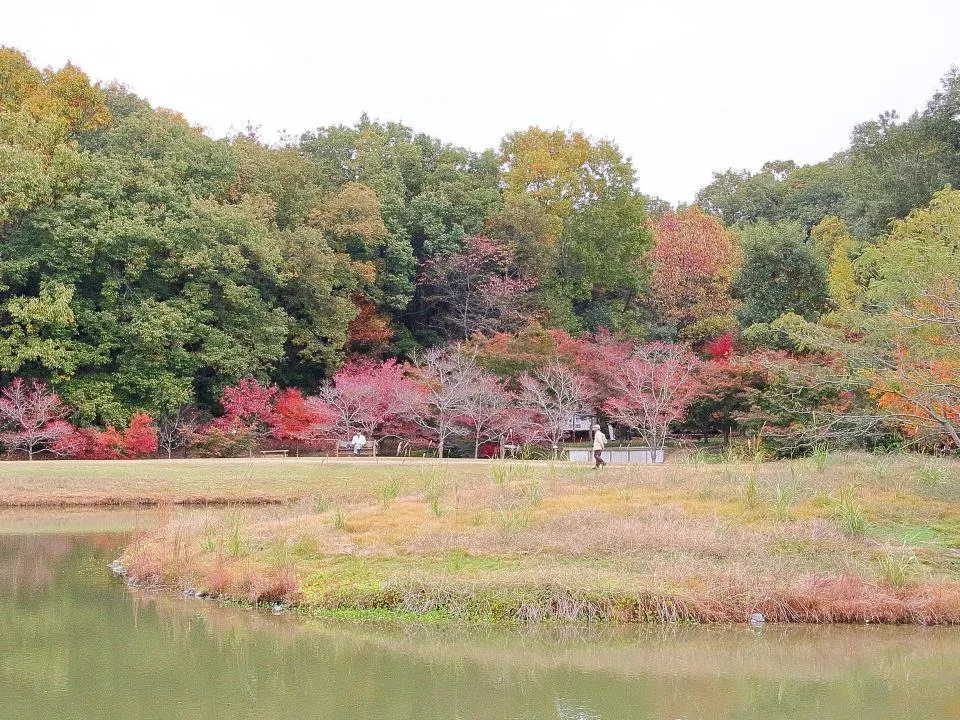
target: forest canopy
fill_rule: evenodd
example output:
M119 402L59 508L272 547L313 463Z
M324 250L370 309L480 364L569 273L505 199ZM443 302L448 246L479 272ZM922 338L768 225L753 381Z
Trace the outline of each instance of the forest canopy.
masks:
M312 394L328 383L347 361L421 360L428 350L454 342L470 344L490 368L511 366L508 349L551 331L573 339L615 337L619 342L680 344L702 358L770 352L785 361L823 366L845 356L851 363L834 368L835 395L807 398L861 419L858 432L889 433L882 423L895 416L911 438L938 427L956 430L957 308L960 159L960 70L950 70L926 106L904 119L888 111L853 128L849 145L819 164L772 160L757 171L728 169L717 172L692 205L673 207L637 188L632 162L612 140L536 126L507 133L498 147L479 151L450 144L397 123L362 117L352 125L323 126L273 144L251 131L214 140L175 110L154 107L122 85L102 86L74 65L41 69L15 48L0 48L0 386L22 377L54 388L76 424L126 427L137 413L171 417L186 407L221 415L221 394L247 377ZM715 427L720 417L747 423L799 423L777 402L778 385L804 374L784 371L752 385L766 396L701 402L676 423ZM953 396L930 397L945 385Z

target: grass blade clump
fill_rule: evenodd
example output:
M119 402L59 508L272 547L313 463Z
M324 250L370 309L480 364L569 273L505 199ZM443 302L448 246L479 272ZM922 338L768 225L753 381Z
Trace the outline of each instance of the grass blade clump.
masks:
M841 489L838 495L836 510L837 519L843 531L849 535L861 535L866 531L867 522L862 509L857 500L852 488L847 487Z
M379 503L383 509L387 509L400 494L402 490L402 480L397 476L392 476L383 484L377 489L376 496Z
M950 475L946 468L937 465L933 463L928 462L917 468L915 472L915 477L918 485L922 487L932 488L936 488L944 486L948 484L950 480Z
M754 507L757 505L759 497L759 490L757 477L752 474L747 476L744 482L742 491L744 502L747 507Z
M818 444L811 447L810 457L818 472L822 472L826 467L830 460L830 450L828 446L824 444Z
M240 557L244 552L244 542L242 534L242 522L239 514L234 512L229 515L227 521L227 533L226 544L228 553L234 557Z
M883 580L888 586L899 589L906 587L912 583L918 576L920 568L920 564L915 554L905 546L900 552L895 554L889 553L878 556L875 560Z
M791 496L790 492L777 483L774 494L774 514L776 519L781 522L790 520L792 519L791 504Z

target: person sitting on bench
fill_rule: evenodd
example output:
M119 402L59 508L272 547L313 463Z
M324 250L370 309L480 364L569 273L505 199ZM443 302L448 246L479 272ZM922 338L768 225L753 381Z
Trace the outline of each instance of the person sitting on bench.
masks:
M351 439L350 444L353 448L354 455L359 455L368 441L362 431L357 431Z

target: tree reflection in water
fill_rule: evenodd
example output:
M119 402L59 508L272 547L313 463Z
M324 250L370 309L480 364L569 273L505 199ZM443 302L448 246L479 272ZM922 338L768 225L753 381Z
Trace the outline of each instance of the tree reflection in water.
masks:
M120 544L119 535L102 534L0 536L0 717L181 718L403 718L418 719L557 718L573 720L636 718L792 718L950 717L960 705L960 632L954 628L765 626L761 631L742 626L598 626L568 625L508 627L315 620L225 606L201 600L127 589L106 567Z

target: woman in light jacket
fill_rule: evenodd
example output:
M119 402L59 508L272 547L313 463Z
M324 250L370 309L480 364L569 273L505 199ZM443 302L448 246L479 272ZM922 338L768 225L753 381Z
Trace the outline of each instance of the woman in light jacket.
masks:
M602 458L602 452L608 440L597 423L596 424L591 427L594 433L593 447L595 462L595 469L600 468L606 465L606 463Z

